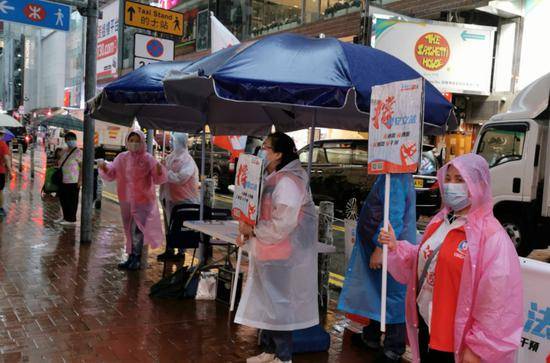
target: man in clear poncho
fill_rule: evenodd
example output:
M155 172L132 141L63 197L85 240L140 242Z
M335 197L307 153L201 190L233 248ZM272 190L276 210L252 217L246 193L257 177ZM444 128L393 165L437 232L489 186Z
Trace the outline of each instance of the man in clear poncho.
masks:
M364 328L362 334L354 335L352 339L354 344L379 351L381 335L380 331L381 281L382 247L378 240L378 236L383 225L385 186L385 175L379 175L362 208L357 225L357 240L354 246L346 274L344 285L337 309L369 318L372 322ZM405 351L405 339L406 335L405 318L405 299L406 287L388 275L387 286L387 329L383 348L378 355L377 362L399 362ZM409 240L414 242L416 237L416 196L412 176L408 174L392 174L390 192L390 220L400 238Z
M167 182L160 187L160 198L164 211L164 218L166 230L169 227L172 210L176 205L183 204L200 204L199 181L199 175L198 168L194 160L188 152L188 134L176 132L172 134L172 151L166 159L165 164L167 171ZM179 251L178 255L174 255L174 248L167 245L165 253L158 256L158 260L168 259L181 256L183 251Z
M269 363L291 362L292 354L292 331L307 328L318 324L319 320L317 297L317 256L315 247L317 240L317 217L309 186L309 179L298 158L293 140L283 133L275 133L268 136L262 148L264 157L265 176L261 200L259 221L254 228L244 223L240 224L240 232L245 236L243 241L240 237L237 243L241 245L247 240L250 262L247 281L234 322L263 330L261 338L265 346L265 352L258 356L247 359L248 363Z
M99 172L104 181L117 181L117 191L126 238L126 251L129 255L127 261L118 265L120 269L136 270L140 269L142 251L144 243L156 249L164 238L157 201L155 185L166 183L166 170L152 155L146 152L145 134L138 130L133 130L127 135L127 151L119 154L112 163L98 162Z

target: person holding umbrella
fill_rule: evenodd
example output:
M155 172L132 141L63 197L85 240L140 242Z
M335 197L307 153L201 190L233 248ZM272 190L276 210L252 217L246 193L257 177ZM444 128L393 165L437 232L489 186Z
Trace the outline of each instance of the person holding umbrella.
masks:
M128 259L117 266L121 269L136 270L141 269L141 257L144 243L154 248L158 246L164 238L157 201L155 186L167 182L166 169L150 154L146 152L146 145L145 136L140 130L132 130L127 137L127 151L119 154L111 164L102 160L98 161L99 172L104 181L117 181L117 191L126 238L126 251L128 255Z
M0 217L5 217L6 213L3 207L3 192L5 185L7 176L11 175L11 163L10 152L9 148L7 144L4 140L8 132L5 128L0 128L0 135L2 139L0 142Z
M438 171L438 181L442 189L444 207L431 221L427 227L421 245L415 245L405 240L397 240L394 230L390 227L388 232L381 230L378 241L389 246L388 270L397 281L407 284L406 317L408 336L413 356L413 362L510 363L515 362L515 352L519 347L523 325L523 290L519 259L513 244L505 230L494 216L489 168L485 159L475 154L467 154L454 159Z
M292 362L292 331L311 327L318 324L319 320L317 297L317 257L315 248L317 240L317 217L309 186L309 179L298 158L294 142L287 134L277 132L269 135L263 144L261 152L265 169L258 223L253 227L243 222L239 226L241 235L236 243L241 246L248 242L250 266L245 288L239 304L235 319L236 323L262 329L261 337L265 350L262 354L248 359L246 363L271 363Z

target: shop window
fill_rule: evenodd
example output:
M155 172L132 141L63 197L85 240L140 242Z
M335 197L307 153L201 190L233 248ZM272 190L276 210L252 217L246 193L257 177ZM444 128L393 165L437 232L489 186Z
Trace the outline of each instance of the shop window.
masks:
M252 0L251 27L251 36L254 37L287 30L300 25L301 21L302 0L274 0L270 1L262 0Z

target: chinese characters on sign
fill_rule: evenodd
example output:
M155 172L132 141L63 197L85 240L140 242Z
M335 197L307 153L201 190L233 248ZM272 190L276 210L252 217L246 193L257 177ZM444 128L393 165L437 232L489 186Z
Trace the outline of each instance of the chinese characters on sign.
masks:
M98 20L97 35L97 77L98 83L103 83L111 81L117 78L118 44L119 16L119 2L115 1L102 9L103 17Z
M183 36L183 14L178 12L163 9L131 1L125 1L125 25L159 32L179 36Z
M238 161L235 180L235 187L233 197L232 215L237 220L242 221L255 226L259 211L259 207L262 173L262 162L261 158L251 155L245 154L241 154Z
M368 173L373 174L400 173L411 173L416 171L421 150L421 133L423 113L422 97L423 78L397 82L373 87L371 101L369 132Z

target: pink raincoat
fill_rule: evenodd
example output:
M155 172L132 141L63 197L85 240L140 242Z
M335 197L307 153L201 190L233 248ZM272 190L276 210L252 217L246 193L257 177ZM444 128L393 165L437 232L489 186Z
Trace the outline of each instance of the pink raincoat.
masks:
M164 237L157 202L155 184L161 184L167 181L166 170L163 166L160 176L156 171L158 162L153 156L146 152L145 136L140 130L133 130L129 135L136 134L140 137L142 146L140 151L134 153L127 151L118 155L113 162L107 164L107 173L100 169L100 175L105 181L117 181L117 190L124 228L127 240L126 247L127 254L131 252L132 236L131 229L133 220L144 235L144 243L156 248L164 241Z
M462 362L462 352L466 346L481 358L481 362L502 363L511 363L515 361L515 353L519 346L523 326L522 301L523 291L519 259L512 242L499 222L494 217L489 169L486 160L476 154L467 154L455 159L439 170L438 179L440 185L444 185L445 176L450 163L456 167L467 184L472 202L465 227L469 253L464 262L459 290L454 330L455 362ZM395 279L407 285L406 308L406 322L409 341L413 355L413 363L420 362L418 339L418 322L416 294L417 284L417 267L419 246L405 241L399 241L396 250L388 255L388 270ZM440 223L451 210L444 208L431 221L427 229L435 223Z

